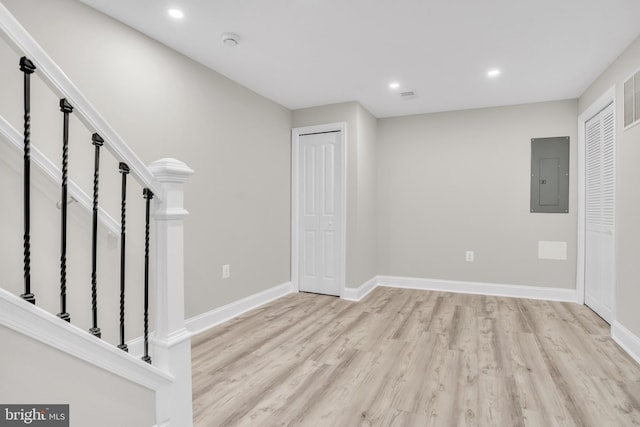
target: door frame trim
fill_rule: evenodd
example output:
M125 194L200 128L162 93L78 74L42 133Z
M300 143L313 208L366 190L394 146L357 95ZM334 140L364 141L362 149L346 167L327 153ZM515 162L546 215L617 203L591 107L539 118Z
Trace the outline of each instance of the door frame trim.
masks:
M576 280L577 302L580 304L585 304L585 300L586 236L586 179L585 175L586 171L586 143L585 126L587 122L610 104L614 105L614 148L617 143L617 132L616 87L615 85L606 91L583 112L578 118L578 181L577 236L577 269ZM611 325L616 321L616 280L614 279L613 287L612 312ZM614 248L616 243L617 226L614 232ZM614 252L614 265L617 258ZM614 169L617 162L614 158ZM614 277L615 275L615 264L614 266ZM617 194L617 184L615 191ZM614 195L614 200L618 199Z
M340 227L338 257L337 276L340 292L339 297L344 298L346 278L346 238L347 216L347 187L346 182L347 178L346 171L347 160L346 137L347 126L346 122L339 122L319 125L292 128L291 207L291 280L293 292L299 292L299 282L298 278L300 257L299 250L299 207L300 195L299 180L300 176L299 153L299 139L301 135L309 134L340 131L339 143L342 161L339 167L339 180L337 184L341 190Z

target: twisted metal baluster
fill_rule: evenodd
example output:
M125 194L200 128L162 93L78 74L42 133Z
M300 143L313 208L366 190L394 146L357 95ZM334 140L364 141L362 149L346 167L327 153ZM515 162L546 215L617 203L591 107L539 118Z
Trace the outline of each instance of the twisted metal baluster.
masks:
M24 292L20 297L35 305L35 296L31 291L31 287L30 262L31 258L30 247L30 165L31 161L30 154L30 130L31 126L30 91L30 76L36 69L35 65L25 57L20 58L20 69L24 74L23 96L24 100L24 223L23 252L24 262L23 266L24 274Z
M67 247L67 209L68 187L68 151L69 129L69 115L74 109L66 99L60 99L60 109L63 113L63 141L61 193L61 246L60 269L60 312L56 316L70 323L70 316L66 309L66 301L67 281L66 277Z
M148 353L148 314L149 292L149 243L150 221L150 202L153 197L153 192L146 188L143 191L143 195L146 201L145 226L145 252L144 275L144 355L141 359L151 365L151 358Z
M105 143L102 137L95 132L92 136L92 143L95 147L94 168L93 197L93 211L92 234L92 271L91 275L92 307L92 315L93 327L88 330L93 335L99 338L101 337L101 333L100 329L97 325L97 267L97 237L98 215L98 200L99 178L100 147Z
M125 320L125 258L126 228L126 179L127 175L130 171L129 166L122 162L119 165L119 170L122 175L121 198L121 255L120 278L120 343L117 347L128 353L128 347L125 343L125 328L124 324Z

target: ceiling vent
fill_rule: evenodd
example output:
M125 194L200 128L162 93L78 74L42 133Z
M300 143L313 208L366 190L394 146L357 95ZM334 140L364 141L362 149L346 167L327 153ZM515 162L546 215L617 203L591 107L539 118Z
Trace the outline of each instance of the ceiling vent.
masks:
M401 92L400 95L403 98L410 98L415 96L415 92L413 91L408 91L404 92Z
M640 70L638 70L624 82L624 128L627 129L635 125L640 122Z

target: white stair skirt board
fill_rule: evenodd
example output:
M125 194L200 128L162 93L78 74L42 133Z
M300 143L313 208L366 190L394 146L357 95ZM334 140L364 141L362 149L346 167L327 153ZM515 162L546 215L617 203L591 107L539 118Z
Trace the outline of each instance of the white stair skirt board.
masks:
M344 294L343 299L351 301L359 301L372 291L378 286L378 277L374 277L369 280L363 284L356 288L350 288L348 287L344 289Z
M639 337L630 331L617 321L614 321L611 330L612 337L616 343L626 351L636 362L640 364L640 337Z
M282 297L293 292L292 286L292 282L286 282L258 293L202 314L198 315L186 320L186 329L193 334L198 334L251 310Z
M0 324L33 339L43 343L79 359L87 362L135 383L156 391L172 383L173 377L155 367L135 358L112 345L91 335L84 330L64 321L44 310L0 288Z

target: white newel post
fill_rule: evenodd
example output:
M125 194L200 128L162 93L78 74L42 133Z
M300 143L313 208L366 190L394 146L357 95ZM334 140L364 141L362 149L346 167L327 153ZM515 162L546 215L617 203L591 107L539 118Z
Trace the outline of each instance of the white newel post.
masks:
M158 426L192 427L191 340L191 336L185 327L184 304L184 220L188 214L183 205L184 183L193 172L187 165L175 159L165 158L152 163L149 168L163 188L162 202L154 198L155 239L156 249L155 269L156 273L155 328L155 337L151 340L153 365L175 376L175 380L166 390L158 391L156 401L156 421Z

